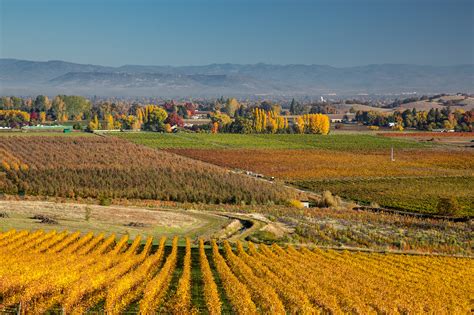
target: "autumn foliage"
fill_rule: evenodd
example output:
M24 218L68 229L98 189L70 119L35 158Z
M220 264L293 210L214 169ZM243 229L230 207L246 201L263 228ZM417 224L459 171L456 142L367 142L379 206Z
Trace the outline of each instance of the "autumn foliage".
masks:
M280 115L274 111L266 111L259 108L255 108L252 113L253 113L253 121L254 129L256 133L267 133L288 132L288 119Z
M15 127L25 125L29 123L30 119L30 114L24 111L18 110L0 110L0 127Z
M253 203L284 202L288 197L288 191L281 186L267 183L229 172L224 169L180 156L134 144L119 139L99 137L39 137L0 137L0 160L2 164L0 171L0 190L5 193L12 194L42 195L74 198L79 197L108 198L151 199L171 201L217 203Z
M167 313L189 314L194 312L214 314L231 311L238 314L280 313L291 314L339 313L358 314L383 313L399 313L468 314L472 308L473 260L469 258L365 252L355 252L302 248L248 244L248 250L238 241L236 250L229 244L224 244L224 250L212 241L212 252L206 253L202 241L199 249L193 249L188 239L185 251L179 251L178 238L174 237L170 251L162 238L155 250L150 237L141 248L139 238L129 244L127 235L118 239L114 235L110 236L64 232L24 231L12 230L0 233L0 311L33 314L56 312L79 313L94 312L119 314L134 309L142 314ZM192 251L198 251L201 263L213 259L212 267L206 263L191 267ZM207 303L201 304L198 296L203 296ZM197 294L189 294L192 284ZM214 279L218 279L219 287L215 284ZM190 277L192 271L197 277Z

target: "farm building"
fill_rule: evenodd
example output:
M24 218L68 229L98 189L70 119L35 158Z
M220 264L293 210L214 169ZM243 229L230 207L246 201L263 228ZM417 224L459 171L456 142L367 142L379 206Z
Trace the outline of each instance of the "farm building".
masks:
M304 200L300 200L301 203L304 208L310 208L310 201L306 199Z
M348 113L344 114L328 114L331 123L344 123L353 121L355 118L355 114L351 113Z

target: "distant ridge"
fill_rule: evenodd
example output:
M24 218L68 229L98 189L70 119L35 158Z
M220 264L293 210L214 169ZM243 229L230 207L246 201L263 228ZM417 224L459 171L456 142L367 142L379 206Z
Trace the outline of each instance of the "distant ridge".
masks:
M200 66L168 66L126 65L118 67L112 67L88 64L81 64L57 60L45 61L33 61L13 59L0 59L0 95L32 95L40 93L51 94L72 94L110 96L217 96L224 95L247 96L257 95L276 96L299 96L303 95L314 96L331 93L339 95L374 94L397 94L407 92L416 92L420 94L433 94L443 92L474 92L474 65L436 66L397 64L378 64L341 68L324 65L275 65L262 63L243 65L226 63Z

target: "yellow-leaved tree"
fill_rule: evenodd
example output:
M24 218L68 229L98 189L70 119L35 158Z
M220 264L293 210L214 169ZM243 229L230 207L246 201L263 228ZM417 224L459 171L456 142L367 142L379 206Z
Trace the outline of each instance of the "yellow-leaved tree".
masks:
M330 129L330 125L329 116L322 114L304 114L306 115L296 117L296 121L297 127L296 127L298 132L301 133L301 123L303 124L304 128L303 127L304 132L312 134L320 134L327 135Z
M41 124L42 122L43 124L46 120L46 114L43 110L42 112L40 112L39 116Z
M114 128L114 119L112 115L110 114L109 113L106 117L106 129L109 130L113 130Z
M100 128L100 124L97 116L96 114L93 119L89 122L87 130L88 129L89 131L98 130Z

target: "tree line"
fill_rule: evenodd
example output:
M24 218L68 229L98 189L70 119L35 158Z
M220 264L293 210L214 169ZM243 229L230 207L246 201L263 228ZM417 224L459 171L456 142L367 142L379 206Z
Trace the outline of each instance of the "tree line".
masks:
M449 106L440 110L431 108L429 111L417 111L415 108L411 110L407 109L402 112L396 110L394 113L390 114L374 111L357 111L355 117L356 121L372 126L387 127L391 125L395 128L402 130L405 128L412 128L429 131L436 129L443 129L467 132L473 131L474 119L474 111L465 111L457 109L453 112Z

